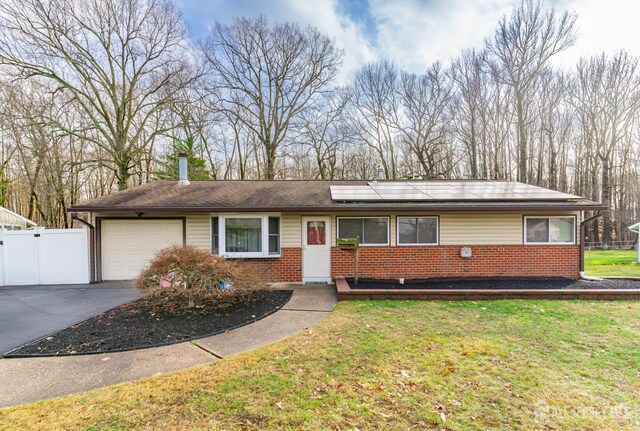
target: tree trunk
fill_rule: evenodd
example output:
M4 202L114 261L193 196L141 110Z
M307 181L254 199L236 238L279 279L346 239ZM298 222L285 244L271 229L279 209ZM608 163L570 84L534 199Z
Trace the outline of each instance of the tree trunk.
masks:
M266 169L265 174L267 180L275 180L275 166L276 160L275 147L271 149L271 145L265 145L266 149L266 158L267 156L266 165Z
M518 163L518 181L525 183L527 182L527 163L528 159L527 142L522 95L516 92L517 126Z
M129 169L128 162L118 161L117 171L116 178L117 176L118 191L126 190L129 185L129 180L131 176Z
M602 182L601 186L602 188L601 197L602 203L609 208L603 213L603 223L602 242L605 247L609 246L611 242L611 218L610 209L611 205L610 184L610 169L608 157L601 157L602 165Z
M473 114L471 117L471 131L470 129L471 134L470 138L471 174L471 179L478 179L478 173L477 158L478 160L477 151L477 147L475 127L475 119Z

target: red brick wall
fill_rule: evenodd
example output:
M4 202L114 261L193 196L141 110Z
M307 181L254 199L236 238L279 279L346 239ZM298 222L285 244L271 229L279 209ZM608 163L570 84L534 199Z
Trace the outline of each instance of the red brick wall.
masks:
M579 270L579 257L580 249L578 245L538 246L507 245L503 246L471 246L473 256L469 259L460 258L460 246L374 247L360 247L360 278L407 278L470 277L558 277L577 278ZM302 248L283 248L281 258L241 259L244 263L257 267L272 282L302 282ZM331 265L332 277L339 276L352 277L354 273L354 264L353 253L333 247Z
M471 246L473 256L467 260L460 257L461 246L374 247L360 247L359 271L362 278L407 278L470 277L557 277L578 278L580 249L579 245L555 245L551 246L527 245L507 245L503 246ZM344 251L334 247L332 251L332 277L339 276L350 277L354 276L354 258L352 252Z
M281 248L281 257L248 259L236 259L244 264L250 265L259 269L270 282L302 282L302 252L301 248Z

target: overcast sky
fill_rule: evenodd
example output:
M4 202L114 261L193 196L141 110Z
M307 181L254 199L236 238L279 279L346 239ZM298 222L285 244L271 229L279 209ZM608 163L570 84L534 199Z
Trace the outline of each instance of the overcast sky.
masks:
M338 45L345 50L341 80L348 80L360 66L369 61L386 58L395 62L399 67L414 72L421 72L433 62L439 60L447 62L463 49L482 46L484 38L492 35L500 16L509 13L517 2L512 0L254 0L177 0L177 5L184 15L194 39L205 38L211 25L216 21L229 24L234 17L242 15L252 17L263 14L271 21L293 21L304 25L311 24L335 39ZM545 0L545 4L560 11L569 10L578 12L579 42L554 61L557 65L571 67L580 56L626 48L632 55L640 55L640 0Z

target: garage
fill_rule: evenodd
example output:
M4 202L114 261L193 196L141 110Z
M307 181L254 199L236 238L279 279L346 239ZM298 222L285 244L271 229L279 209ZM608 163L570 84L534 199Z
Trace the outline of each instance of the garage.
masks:
M137 277L141 270L154 255L159 250L173 244L184 244L184 219L177 218L175 219L101 219L99 224L100 228L101 278L106 281L111 280L129 280Z

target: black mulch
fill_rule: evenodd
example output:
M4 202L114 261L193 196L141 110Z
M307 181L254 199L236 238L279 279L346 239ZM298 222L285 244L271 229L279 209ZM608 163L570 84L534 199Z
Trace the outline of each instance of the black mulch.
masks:
M356 290L379 289L422 289L426 290L441 289L472 289L476 290L493 289L640 289L640 281L615 279L596 281L574 280L563 278L479 278L417 279L405 280L404 284L400 284L398 279L389 280L373 279L360 279L358 284L354 284L354 278L346 279L351 289Z
M292 294L291 290L253 291L244 298L228 302L218 299L206 299L200 302L196 308L188 308L185 300L171 300L165 297L148 297L128 303L108 311L8 353L4 357L45 356L72 355L132 350L170 344L216 334L251 323L275 312L288 302Z

